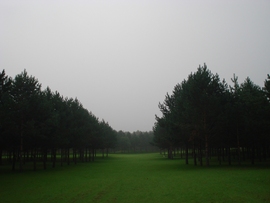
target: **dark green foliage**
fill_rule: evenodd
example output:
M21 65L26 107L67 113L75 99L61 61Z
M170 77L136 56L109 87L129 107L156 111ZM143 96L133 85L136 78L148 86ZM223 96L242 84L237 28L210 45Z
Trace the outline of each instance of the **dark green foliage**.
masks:
M263 89L268 99L269 102L270 98L270 76L268 73L267 77L266 81L265 79L264 88Z
M36 170L37 162L43 161L43 168L46 169L48 160L55 168L56 161L60 159L61 166L65 161L68 165L72 160L75 164L79 160L83 162L93 160L97 149L107 149L115 146L116 139L116 135L114 130L104 121L99 121L97 117L83 107L78 99L64 98L57 92L52 92L49 87L42 91L41 86L37 79L27 74L26 69L20 74L16 75L14 79L6 77L4 70L0 75L0 109L1 113L0 122L0 164L2 164L4 156L6 164L11 163L13 171L16 167L17 162L21 171L25 162L33 162L33 169Z
M253 165L256 160L260 161L269 159L270 154L269 117L269 74L263 89L256 85L248 78L239 86L236 75L232 80L233 86L229 88L225 81L220 81L219 76L212 74L205 64L203 67L200 66L196 72L189 75L187 80L184 80L181 84L177 84L174 89L172 95L166 95L164 103L159 105L162 117L156 117L156 122L154 128L154 143L162 149L168 150L168 158L173 158L173 151L180 148L185 149L186 159L186 163L188 163L188 156L192 155L195 165L199 162L202 166L203 162L202 157L205 157L206 165L210 165L210 160L212 156L217 156L220 162L227 160L230 165L232 157L240 163L242 159L249 159ZM190 148L192 153L188 154Z

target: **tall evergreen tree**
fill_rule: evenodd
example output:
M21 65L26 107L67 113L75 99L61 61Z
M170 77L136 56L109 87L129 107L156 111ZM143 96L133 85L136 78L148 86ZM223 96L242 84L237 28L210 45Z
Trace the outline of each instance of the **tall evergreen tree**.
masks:
M38 98L41 93L41 86L36 78L28 75L25 69L21 74L16 75L12 83L11 91L12 97L12 111L13 115L12 116L14 122L14 126L18 132L14 136L14 149L18 149L18 156L20 163L20 170L22 170L23 158L23 153L24 149L28 147L31 142L30 136L32 136L34 132L34 128L35 122L34 117L36 114L39 105ZM15 151L14 154L15 156Z
M3 150L8 148L7 138L8 132L8 123L10 122L9 115L9 111L8 111L10 103L11 97L10 91L11 89L11 84L12 80L5 74L5 70L3 70L0 74L0 165L2 165L2 154Z

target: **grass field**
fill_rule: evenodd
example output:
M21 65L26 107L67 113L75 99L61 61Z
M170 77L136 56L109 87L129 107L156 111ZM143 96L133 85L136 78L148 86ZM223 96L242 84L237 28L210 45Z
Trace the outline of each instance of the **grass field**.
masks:
M135 203L152 203L207 202L207 203L214 202L270 202L270 167L256 166L210 166L209 168L184 164L184 160L168 160L157 154L132 154L132 155L113 154L108 158L97 158L94 163L81 163L62 167L58 166L52 169L33 171L24 171L23 173L8 171L0 166L0 203L13 203L18 202L25 203L29 203L33 202L38 203L57 203L62 202L73 203L90 202L97 203L101 202L116 203L120 202Z

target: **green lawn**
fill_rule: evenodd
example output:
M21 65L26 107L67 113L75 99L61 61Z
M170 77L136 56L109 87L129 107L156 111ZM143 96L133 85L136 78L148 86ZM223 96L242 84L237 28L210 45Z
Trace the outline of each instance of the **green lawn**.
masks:
M66 202L70 203L81 202L106 202L111 203L116 202L138 203L145 202L149 203L190 202L236 202L270 202L270 167L264 166L256 166L252 167L248 165L239 167L235 166L210 166L209 168L184 164L184 160L168 160L157 154L134 154L130 155L114 154L107 158L97 158L94 163L81 163L62 167L58 166L54 169L49 168L45 170L17 172L6 171L0 166L0 202L11 203L19 202L28 203L34 202L39 203L45 202L52 203Z

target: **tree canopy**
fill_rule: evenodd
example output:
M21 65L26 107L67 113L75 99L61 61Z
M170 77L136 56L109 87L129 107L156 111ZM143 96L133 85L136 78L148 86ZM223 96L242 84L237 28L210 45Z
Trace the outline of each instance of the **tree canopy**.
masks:
M116 142L116 133L108 123L103 120L101 121L92 113L85 109L78 99L69 98L61 96L59 92L53 92L48 86L45 90L41 90L41 85L35 77L29 76L25 69L21 74L16 75L14 79L6 76L4 69L0 75L0 157L0 164L3 164L3 156L8 157L8 163L12 163L12 169L14 169L17 162L21 171L25 162L33 162L34 169L36 169L36 163L42 160L44 169L46 168L49 152L51 155L52 166L54 167L57 159L57 153L60 154L61 165L65 162L70 163L70 154L74 155L72 160L75 164L78 160L83 161L94 160L95 151L98 149L107 149L115 146Z
M228 86L224 79L222 82L217 74L212 74L205 64L203 66L199 66L196 72L189 75L187 79L175 86L171 95L167 94L163 103L159 103L159 108L162 113L161 117L156 117L156 122L153 128L154 134L154 142L157 147L168 150L168 158L173 158L172 152L179 148L185 148L186 161L187 165L190 154L194 159L194 164L197 165L197 160L202 166L205 157L206 165L210 165L210 156L217 156L220 162L226 158L231 165L231 155L237 158L239 163L243 160L249 159L253 165L256 158L258 160L266 159L269 155L270 144L269 128L270 124L269 75L265 82L265 87L261 88L253 83L249 77L241 84L238 83L238 79L235 75L232 80L233 86Z

